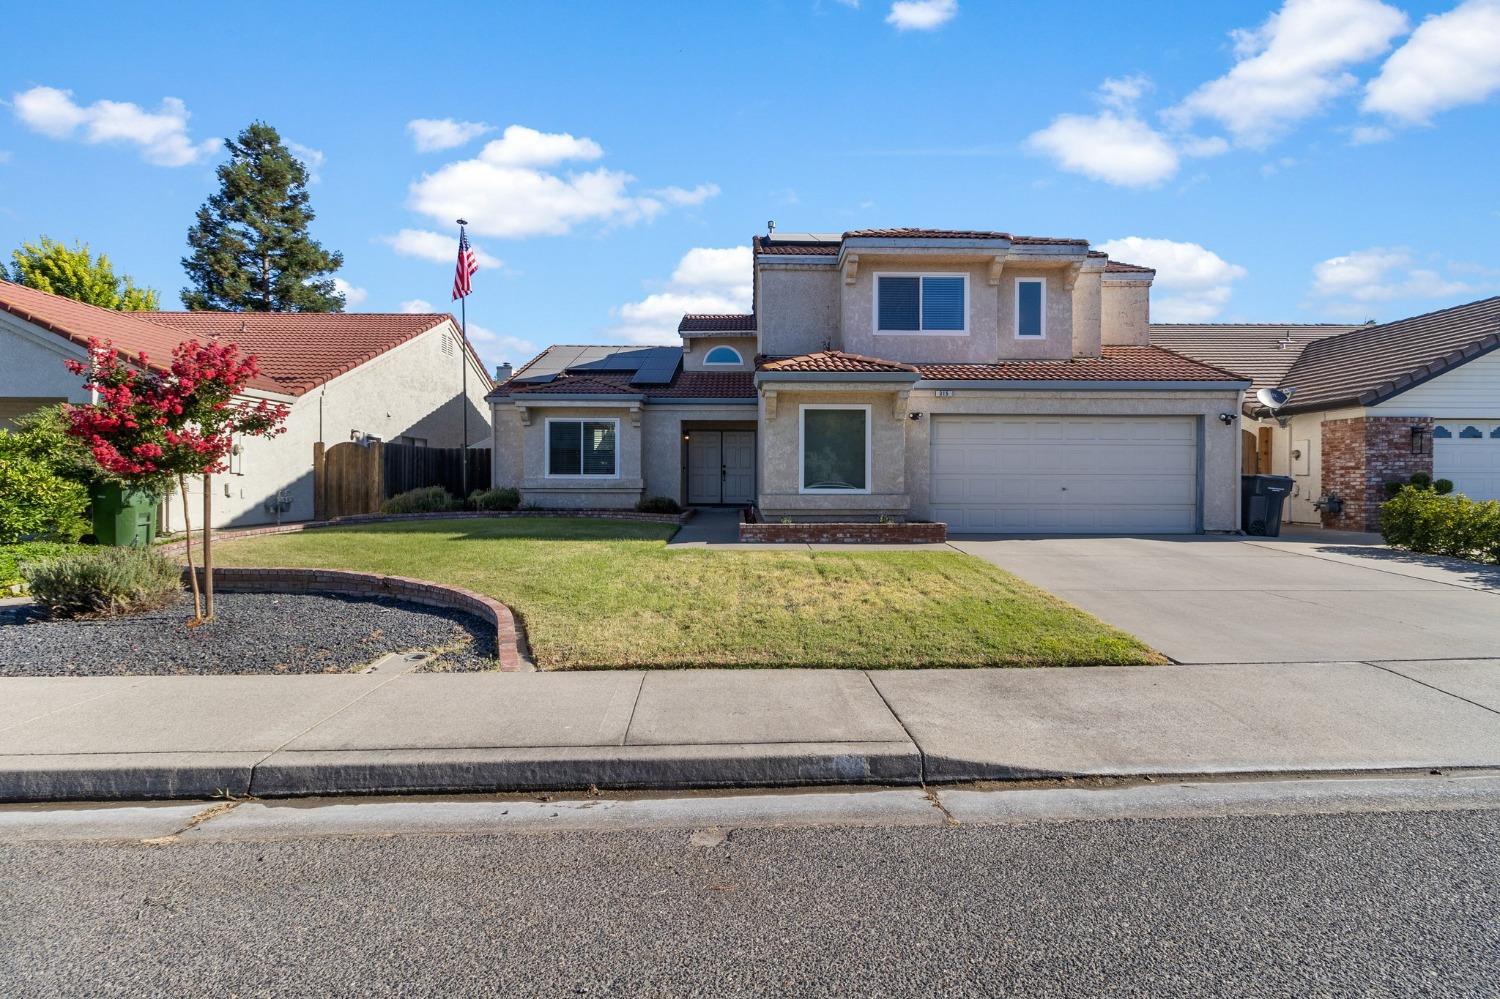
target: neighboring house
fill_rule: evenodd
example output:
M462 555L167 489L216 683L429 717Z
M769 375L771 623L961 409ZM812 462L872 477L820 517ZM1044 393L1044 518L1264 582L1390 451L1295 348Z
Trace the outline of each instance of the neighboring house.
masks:
M1249 396L1244 411L1260 442L1273 450L1267 470L1294 476L1297 494L1287 515L1291 521L1352 530L1376 530L1386 482L1420 472L1454 481L1457 490L1475 499L1500 499L1500 297L1495 297L1386 324L1351 327L1265 327L1291 332L1295 343L1283 351L1268 339L1221 332L1245 327L1152 326L1152 341L1193 357L1255 376L1258 383L1293 390L1291 400L1274 416ZM1339 499L1337 513L1317 501L1331 497Z
M313 517L313 443L335 444L361 437L447 447L462 445L461 338L451 316L444 314L151 312L122 313L95 307L0 280L0 427L47 404L91 401L80 379L67 371L64 360L85 358L88 339L108 340L132 358L144 351L151 366L169 363L174 347L185 340L231 341L258 358L261 374L247 386L244 398L284 403L289 410L285 433L270 439L249 438L232 458L229 472L213 478L215 526L241 526L281 520L306 520ZM490 437L485 396L494 384L471 349L468 372L469 442ZM181 527L181 503L175 493L167 501L168 525ZM200 497L201 483L193 483L189 491ZM196 523L199 500L191 512Z
M766 520L938 520L955 532L1183 533L1237 530L1240 453L1237 413L1248 380L1148 343L1148 297L1154 272L1092 252L1086 241L985 232L894 229L831 234L777 234L753 240L753 314L687 315L679 327L681 346L638 348L558 346L519 369L492 393L495 485L520 487L526 502L547 506L624 507L658 494L691 505L754 504Z

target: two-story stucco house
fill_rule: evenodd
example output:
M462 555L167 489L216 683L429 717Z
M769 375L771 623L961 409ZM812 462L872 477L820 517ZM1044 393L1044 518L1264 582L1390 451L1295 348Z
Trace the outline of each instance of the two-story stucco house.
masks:
M643 348L557 346L522 367L492 392L495 485L520 487L526 501L543 506L628 507L644 497L667 496L689 505L753 504L766 521L930 520L948 523L950 532L1184 533L1237 530L1240 459L1239 402L1248 380L1148 342L1150 269L1110 260L1081 239L1014 236L999 232L886 229L829 234L774 234L753 239L753 314L684 316L680 346Z

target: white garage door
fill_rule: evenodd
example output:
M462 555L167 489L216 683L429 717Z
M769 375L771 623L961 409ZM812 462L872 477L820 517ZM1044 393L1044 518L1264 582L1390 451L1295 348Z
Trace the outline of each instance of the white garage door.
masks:
M1454 482L1456 491L1476 500L1500 499L1500 421L1484 420L1463 421L1441 420L1434 426L1433 436L1434 478L1447 478Z
M934 416L931 431L931 499L933 520L946 522L954 533L1191 533L1198 529L1197 419L1189 417L1104 417Z

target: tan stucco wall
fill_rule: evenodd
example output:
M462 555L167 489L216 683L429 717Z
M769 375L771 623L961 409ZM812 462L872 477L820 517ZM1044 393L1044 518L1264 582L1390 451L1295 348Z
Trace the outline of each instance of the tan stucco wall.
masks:
M1239 420L1227 427L1218 420L1218 413L1238 411L1239 395L1234 392L1033 392L980 390L958 391L950 398L937 398L931 390L912 391L910 410L924 414L921 419L906 422L905 451L912 500L911 516L918 519L929 517L931 415L949 413L1004 415L1155 416L1200 416L1203 438L1204 531L1233 531L1238 529L1240 457L1241 444Z
M1078 275L1072 294L1072 352L1074 357L1099 357L1101 344L1102 274L1099 270L1086 270Z
M312 445L321 439L330 446L350 440L354 430L392 441L403 435L426 439L432 447L457 447L461 440L460 372L457 355L442 353L442 327L438 327L315 389L291 402L285 433L272 439L252 438L245 441L241 475L226 474L214 477L214 521L216 526L244 526L274 522L276 515L265 512L263 504L284 489L291 498L293 506L279 518L284 522L313 518ZM472 364L469 373L469 429L471 442L489 439L488 405L483 399L490 385ZM192 482L189 489L193 521L197 524L201 509L201 486ZM168 502L169 522L175 530L181 525L181 501L174 496Z
M689 337L683 339L683 370L688 371L732 372L753 370L756 347L756 338L754 334L733 336ZM712 365L705 367L704 360L710 351L719 346L730 346L740 354L743 363L737 366Z
M1149 303L1150 283L1145 281L1128 281L1110 280L1107 275L1102 282L1101 295L1101 338L1104 345L1149 345Z
M771 355L792 355L822 350L826 343L839 344L839 273L836 267L812 265L768 265L755 266L755 303L760 340L760 352Z
M845 515L869 518L884 513L903 516L911 504L906 489L906 473L904 416L893 414L894 392L852 386L842 392L818 385L807 390L778 386L774 419L767 417L764 394L760 405L761 419L759 439L759 508L768 519L784 516L821 518ZM801 494L799 490L800 406L812 404L867 405L871 407L871 458L869 494Z

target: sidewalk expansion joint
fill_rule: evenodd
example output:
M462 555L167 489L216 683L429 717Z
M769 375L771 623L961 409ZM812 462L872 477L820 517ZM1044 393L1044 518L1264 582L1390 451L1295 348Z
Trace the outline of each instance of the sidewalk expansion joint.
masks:
M925 787L927 776L927 764L925 752L922 747L899 714L874 681L869 670L860 671L892 717L900 726L916 752L919 764L918 783Z
M1401 672L1399 670L1382 665L1380 661L1359 661L1364 664L1402 678L1455 699L1482 709L1493 714L1500 715L1500 711L1488 705L1476 701ZM1422 660L1404 660L1411 662L1419 662Z

